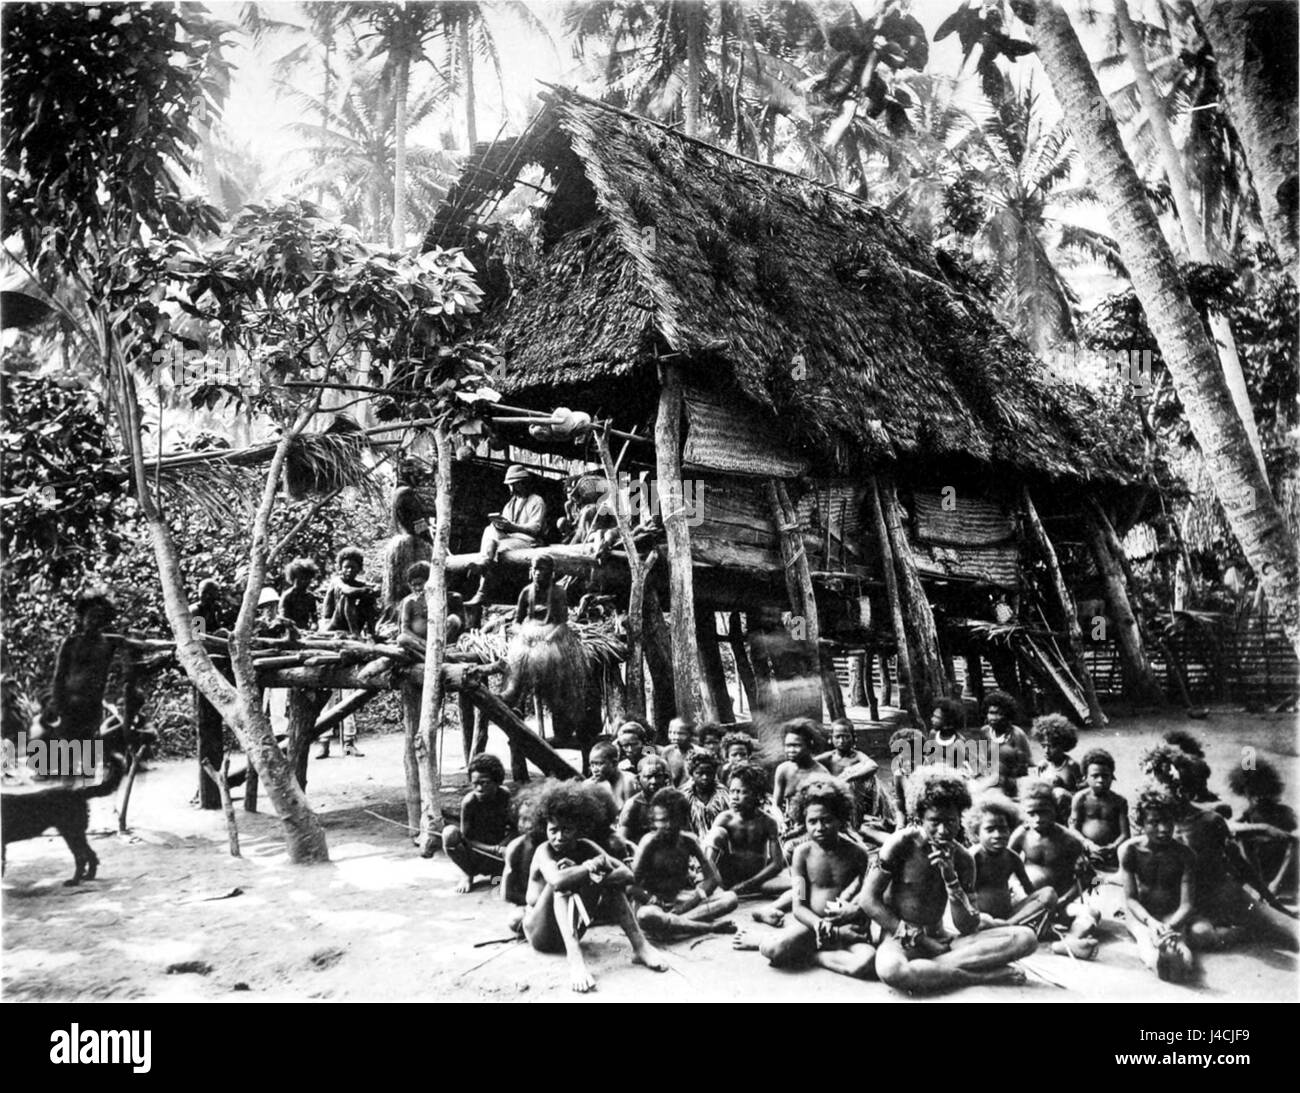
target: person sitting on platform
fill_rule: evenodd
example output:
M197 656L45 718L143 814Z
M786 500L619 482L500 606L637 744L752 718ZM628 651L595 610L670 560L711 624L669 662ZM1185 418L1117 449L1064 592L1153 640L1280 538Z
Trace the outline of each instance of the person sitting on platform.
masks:
M502 549L521 549L541 546L547 522L547 507L543 498L534 491L533 476L522 466L513 463L507 470L504 483L509 487L511 495L501 512L490 514L490 523L482 533L479 564L481 573L480 584L475 594L465 601L467 607L485 603L489 577L495 565L498 552Z
M425 590L430 573L428 562L416 562L407 569L405 577L411 592L402 599L399 608L399 630L397 644L422 660L425 656L428 624L428 610ZM447 591L446 646L454 645L463 631L463 619L460 613L461 600L458 594Z
M973 901L975 870L972 854L956 841L963 813L972 804L967 783L958 773L936 767L923 767L912 776L908 786L915 791L910 811L917 823L898 832L884 847L865 884L865 909L886 934L876 954L876 972L880 979L892 987L912 993L942 991L969 985L1003 982L1023 983L1026 975L1010 963L1034 952L1038 942L1033 930L1019 925L984 927ZM951 938L942 925L947 910L960 936Z
M568 958L571 989L584 994L595 986L581 951L581 939L597 915L614 920L622 927L633 948L633 961L656 971L666 971L668 966L661 953L648 943L626 896L634 878L628 867L603 850L596 840L602 838L607 806L599 791L589 785L571 782L549 782L538 798L534 812L534 840L537 847L529 868L529 885L522 927L524 935L535 950L546 953L565 952Z
M228 602L221 584L215 578L205 578L199 582L196 602L189 604L189 610L196 620L201 619L205 632L211 634L223 634L234 624L237 613Z
M471 892L475 876L499 877L503 874L505 854L511 825L509 819L510 793L504 788L505 774L503 765L497 757L484 753L471 759L467 768L471 791L462 799L460 824L446 826L442 833L442 846L448 857L464 875L454 889L458 894Z
M278 614L300 630L311 630L316 624L318 609L317 597L309 590L319 575L317 567L311 558L299 557L288 563L285 569L285 578L289 586L279 597Z

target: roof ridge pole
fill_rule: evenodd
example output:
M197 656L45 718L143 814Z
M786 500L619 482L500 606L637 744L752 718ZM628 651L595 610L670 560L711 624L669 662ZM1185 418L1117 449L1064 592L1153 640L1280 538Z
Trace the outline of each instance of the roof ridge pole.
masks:
M1056 552L1040 519L1027 484L1022 484L1022 498L1027 529L1046 565L1049 585L1054 593L1065 619L1072 665L1083 690L1088 707L1090 728L1103 728L1107 723L1107 719L1101 707L1092 677L1084 660L1082 634L1076 610L1063 577Z
M879 485L873 476L866 492L875 526L881 558L881 566L890 607L897 649L900 691L905 681L907 685L908 697L907 707L916 728L925 730L926 723L920 712L916 696L916 688L912 685L913 675L907 636L887 524L884 515ZM885 662L882 654L882 675L885 667Z
M928 713L936 701L947 695L947 678L942 661L936 625L903 524L900 506L895 485L887 479L877 483L900 585L900 600L905 620L915 640L912 650L913 658L915 699L923 713Z
M678 716L716 720L716 710L706 709L702 695L701 669L696 635L692 552L684 502L681 457L681 424L683 401L680 375L675 365L661 364L659 370L661 388L655 432L657 487L667 539L670 595L670 628L675 696Z

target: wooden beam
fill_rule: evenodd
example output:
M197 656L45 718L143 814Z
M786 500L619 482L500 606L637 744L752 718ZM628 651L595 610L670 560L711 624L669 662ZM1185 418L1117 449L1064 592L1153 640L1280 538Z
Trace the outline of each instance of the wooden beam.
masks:
M1085 515L1085 526L1090 549L1103 579L1104 593L1115 631L1115 636L1128 698L1139 703L1162 704L1164 693L1154 675L1128 592L1122 560L1123 551L1117 536L1100 506L1090 499Z
M654 434L657 482L668 548L672 655L675 697L678 714L698 719L715 719L716 711L706 707L702 696L701 673L696 637L691 541L684 508L681 457L681 424L683 401L680 378L674 365L663 365L661 369L661 388Z
M875 480L866 492L876 531L882 559L882 567L897 646L897 656L900 675L910 682L913 678L907 634L894 565L893 554L879 489ZM915 727L924 731L926 724L918 706L915 686L910 686L909 691L909 702L908 709ZM890 690L884 660L882 655L882 677L886 682L886 702L888 702Z
M751 711L756 707L756 683L754 669L750 662L739 611L731 611L729 618L729 640L737 672L738 681Z
M1046 565L1049 586L1065 619L1067 634L1067 644L1074 673L1082 688L1089 711L1089 725L1094 728L1104 727L1108 721L1100 705L1095 686L1084 659L1082 633L1073 601L1066 586L1055 549L1041 521L1028 486L1022 484L1022 496L1027 529Z
M943 666L936 625L903 524L901 507L893 483L884 481L877 484L898 578L901 605L912 642L910 649L911 682L916 701L923 715L928 713L936 701L947 694L947 681Z
M791 503L784 483L777 479L769 479L767 489L774 522L777 529L791 611L804 620L804 638L816 645L820 637L820 627L809 565L796 511Z
M413 665L394 665L390 670L380 674L368 674L365 665L330 665L275 669L259 674L258 684L264 688L285 687L291 688L360 689L376 691L389 690L404 682L422 683L424 664L418 663ZM444 663L441 671L443 686L449 691L457 691L468 681L475 681L487 673L489 666L476 663Z
M735 716L730 694L727 686L725 672L719 648L714 611L697 610L696 616L697 628L697 641L700 653L704 684L707 689L709 700L716 711L718 721L727 724L734 723Z
M317 719L311 731L312 740L317 739L366 705L379 692L363 690L357 690L348 697L335 705L323 711Z
M524 756L548 776L564 779L579 778L581 773L576 770L527 725L502 699L480 683L466 685L465 691L477 707L486 714L489 719L505 731L512 744L518 747Z

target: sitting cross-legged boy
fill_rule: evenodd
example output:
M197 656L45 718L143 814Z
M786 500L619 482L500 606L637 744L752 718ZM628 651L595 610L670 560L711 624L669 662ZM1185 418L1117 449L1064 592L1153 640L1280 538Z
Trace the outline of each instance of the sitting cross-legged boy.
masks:
M503 871L500 888L501 899L512 907L508 923L510 930L522 937L532 857L537 845L533 838L537 802L544 791L556 782L549 779L541 782L531 782L518 788L511 798L511 810L516 837L507 844L503 857Z
M864 753L857 749L855 728L852 721L847 718L838 718L831 723L831 735L832 749L816 756L816 760L833 775L848 785L853 796L854 810L852 825L855 829L861 822L863 814L863 798L874 783L878 765Z
M1134 817L1141 833L1123 843L1118 855L1125 896L1125 925L1136 941L1142 962L1163 980L1179 983L1188 982L1195 974L1194 957L1184 935L1193 910L1194 854L1173 838L1178 802L1164 789L1154 786L1143 789L1136 800Z
M1056 903L1056 893L1049 885L1035 889L1020 856L1009 849L1010 835L1021 824L1020 811L1015 803L996 791L989 791L976 799L966 817L967 830L974 848L972 852L975 865L974 899L984 925L1012 924L1026 925L1040 932ZM1023 894L1020 898L1014 897L1009 882L1013 879L1018 883Z
M931 730L925 745L926 762L935 765L946 766L968 776L972 773L967 758L966 740L963 735L966 714L965 707L961 702L953 699L943 698L936 701L931 716Z
M815 722L807 718L797 718L786 722L783 728L783 742L786 759L775 769L773 803L784 822L782 828L782 847L787 861L791 860L794 849L803 838L802 815L793 805L800 786L806 781L819 776L825 778L831 777L830 772L814 758L814 748L817 742L817 730Z
M997 789L1013 799L1018 796L1017 781L1028 773L1032 763L1032 747L1028 735L1013 722L1018 715L1018 706L1014 698L1006 692L995 689L984 698L985 720L982 735L989 749L990 770L981 777L977 776L973 789Z
M1049 784L1037 781L1028 788L1023 805L1025 823L1014 832L1010 841L1010 849L1023 856L1028 874L1035 888L1050 887L1056 892L1057 900L1052 925L1063 937L1051 947L1057 954L1089 959L1096 955L1097 941L1093 935L1101 916L1085 903L1082 897L1094 875L1088 860L1087 849L1080 836L1059 824L1056 819L1056 801Z
M592 745L589 755L590 775L587 782L610 795L614 803L616 815L640 788L635 776L618 768L619 753L616 744L602 741Z
M1118 869L1118 849L1130 836L1127 800L1111 789L1115 773L1115 762L1110 753L1102 749L1093 749L1085 753L1081 764L1085 785L1073 798L1069 825L1083 840L1094 868L1112 873Z
M1270 892L1276 897L1295 900L1297 889L1297 819L1295 811L1282 801L1283 783L1278 770L1265 759L1256 758L1251 766L1239 765L1229 772L1227 780L1230 791L1250 802L1233 829L1246 855L1253 863Z
M704 841L705 851L720 875L722 887L741 898L759 894L778 895L789 887L789 879L781 877L785 865L780 849L778 828L775 820L759 808L767 781L766 774L756 765L748 763L732 763L728 788L730 808L719 815Z
M689 809L685 796L677 789L667 788L657 792L651 802L652 831L643 838L637 849L632 869L635 884L630 893L638 905L637 920L650 935L659 938L735 932L735 923L715 921L737 909L738 899L734 893L717 891L719 884L718 873L704 852L697 837L689 829ZM698 865L702 879L698 885L692 885L690 869L692 861Z
M504 787L505 769L497 757L485 753L474 757L468 765L470 791L462 800L460 825L447 825L442 834L442 846L447 855L464 875L454 890L460 894L471 891L476 876L500 877L504 870L504 856L511 828L509 815L510 794Z
M1061 714L1048 714L1036 718L1032 725L1032 735L1044 746L1045 760L1037 766L1037 777L1051 786L1058 810L1058 823L1068 824L1074 795L1082 785L1081 767L1068 753L1077 745L1078 739L1074 726Z
M617 830L620 837L634 849L652 829L650 814L650 803L658 791L671 786L671 775L667 764L659 756L649 755L642 758L636 772L641 790L627 801L619 815Z
M792 805L809 837L794 850L791 868L794 922L758 943L744 934L736 939L736 948L758 949L773 967L796 967L814 964L846 976L862 979L874 978L876 950L870 942L867 915L857 901L870 864L866 848L844 836L852 815L851 795L845 783L824 776L802 782Z
M686 767L686 758L694 749L696 725L693 720L677 717L670 720L667 732L669 744L661 750L660 754L669 767L673 785L680 786L687 776Z
M891 987L911 993L943 991L974 984L1025 981L1024 973L1010 964L1034 952L1038 942L1033 930L1021 925L984 926L973 902L975 868L972 855L957 842L962 815L972 802L965 778L943 767L923 767L909 778L910 813L916 823L899 831L883 848L867 879L863 903L885 934L876 955L876 975ZM952 939L942 927L946 910L960 935Z
M711 751L701 749L691 753L687 760L688 779L679 788L687 800L690 816L690 826L698 838L703 838L709 831L718 817L731 806L726 789L718 784L717 777L719 761Z
M533 836L537 846L529 870L529 888L522 932L535 950L548 953L565 952L568 959L571 988L578 992L590 991L595 986L582 954L581 940L594 917L601 914L616 921L623 929L633 949L633 961L660 972L668 967L662 955L647 942L626 896L633 879L629 868L601 849L597 842L608 825L607 803L600 790L585 782L550 782L535 803Z
M746 732L732 731L724 735L722 742L722 752L723 764L719 771L719 783L725 787L730 784L730 773L735 765L752 763L757 749L757 740ZM763 794L767 796L767 788Z

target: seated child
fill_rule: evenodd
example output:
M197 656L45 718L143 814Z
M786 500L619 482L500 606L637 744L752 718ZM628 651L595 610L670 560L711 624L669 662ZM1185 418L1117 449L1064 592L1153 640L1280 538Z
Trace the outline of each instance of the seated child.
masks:
M704 840L706 853L717 869L723 887L741 898L761 894L778 895L789 887L788 879L780 879L785 864L780 851L778 827L775 820L760 809L767 779L761 768L749 763L732 763L728 786L729 808L718 816Z
M791 860L795 846L804 839L805 834L802 822L802 809L793 806L800 785L816 776L830 777L830 772L813 757L818 735L816 724L809 718L795 718L783 725L783 742L786 759L777 767L774 778L773 804L784 822L782 828L782 847L787 863Z
M994 790L975 799L965 821L974 848L972 854L975 866L974 899L984 925L1016 924L1029 926L1038 934L1048 921L1057 899L1055 891L1049 886L1035 888L1019 855L1011 851L1008 845L1011 834L1020 824L1020 811L1015 803ZM1013 895L1009 883L1014 877L1023 894L1018 900Z
M619 769L627 772L635 776L641 759L646 755L656 755L658 750L645 744L646 731L643 725L636 720L628 719L620 725L614 738L619 752Z
M285 578L289 586L280 596L278 609L279 617L286 619L299 629L310 630L315 626L318 610L316 597L309 589L318 577L317 565L309 558L301 557L289 562L285 569Z
M933 992L982 983L1024 982L1025 975L1010 963L1034 952L1038 941L1032 929L1019 925L984 926L973 902L975 870L972 854L957 842L963 812L972 803L966 780L952 770L924 766L908 779L914 825L903 828L887 842L868 877L864 897L866 909L885 934L876 955L876 975L889 986L909 992ZM949 911L960 936L952 938L943 929L944 911Z
M717 781L718 758L710 751L702 749L691 753L687 760L688 779L680 788L688 803L690 827L697 837L703 838L713 826L718 817L731 806L727 792Z
M719 772L719 782L724 785L730 785L730 771L737 765L752 763L757 747L757 740L746 732L736 730L725 734L722 741L722 752L723 764ZM764 789L764 796L767 796L768 790Z
M1111 790L1115 769L1114 758L1104 749L1093 749L1085 753L1081 764L1086 787L1078 792L1073 799L1069 824L1082 838L1094 868L1113 873L1118 867L1118 849L1130 836L1127 800Z
M516 836L505 848L501 886L501 899L513 907L507 924L512 931L522 937L530 867L536 844L533 838L536 804L542 793L557 782L551 778L540 782L531 782L519 788L512 797L510 808L515 826Z
M863 814L863 799L874 783L878 764L856 748L856 735L852 721L846 717L832 721L831 728L832 749L817 756L816 760L831 773L849 786L853 799L853 813L851 829L857 829Z
M869 941L867 916L857 901L870 863L864 847L845 837L844 831L851 819L852 799L845 783L826 777L804 780L795 794L794 808L809 837L795 849L791 867L794 921L757 944L746 935L736 939L736 948L758 949L773 967L795 967L814 964L856 979L874 978L875 947Z
M1069 822L1074 795L1081 788L1082 778L1080 766L1067 754L1078 744L1077 732L1067 718L1058 714L1047 714L1035 719L1032 726L1033 736L1044 746L1045 760L1037 766L1037 776L1052 787L1053 797L1057 802L1059 823L1065 824Z
M651 830L650 803L658 791L671 786L671 777L667 765L660 756L648 755L642 758L636 772L641 790L628 800L620 813L617 826L618 835L634 849Z
M410 591L401 601L398 608L399 626L397 644L423 660L427 650L428 610L425 589L430 573L429 563L421 561L409 566L405 575ZM449 647L458 640L463 630L463 620L459 612L459 595L449 592L446 619L446 642Z
M1142 833L1124 843L1118 854L1125 895L1125 925L1136 941L1142 962L1163 980L1180 983L1189 981L1195 973L1194 957L1183 935L1192 913L1194 854L1173 837L1177 804L1171 795L1159 787L1148 787L1139 794L1135 807L1135 820Z
M602 911L622 927L633 949L633 961L660 972L668 969L662 955L646 941L626 896L633 879L629 869L600 848L594 838L601 836L607 814L601 793L587 784L572 782L548 783L535 805L533 838L537 846L529 868L529 885L523 924L524 935L536 951L551 953L562 951L568 956L571 988L578 992L589 992L595 985L583 958L580 942L593 918Z
M931 731L926 741L925 762L951 768L970 777L971 771L967 762L966 743L963 733L966 715L965 706L960 702L952 699L942 698L935 703L931 716Z
M1092 874L1086 847L1081 837L1056 821L1056 802L1050 786L1044 782L1036 782L1028 788L1023 806L1026 822L1012 834L1009 846L1012 851L1022 854L1033 888L1052 887L1057 897L1053 925L1062 928L1063 940L1053 945L1053 951L1065 956L1067 951L1078 958L1089 959L1096 955L1097 941L1092 935L1101 917L1082 898Z
M890 738L889 745L892 757L890 794L894 808L897 826L911 822L908 813L906 786L911 775L924 764L926 738L920 730L908 727L894 731Z
M691 720L678 717L670 721L668 728L669 745L661 750L661 756L668 765L673 785L679 787L686 777L686 757L694 749L695 723Z
M721 764L722 750L722 742L725 732L720 724L710 722L700 726L697 735L698 749L710 751Z
M590 775L586 783L599 787L613 799L616 816L624 806L640 789L635 776L618 768L618 750L615 744L607 742L598 742L592 746L589 756Z
M376 589L359 579L365 560L362 551L353 545L339 550L335 560L339 571L327 587L321 615L321 629L374 637L378 617Z
M976 784L979 789L998 789L1013 799L1018 796L1017 780L1027 774L1032 764L1032 748L1028 735L1013 722L1019 709L1013 697L1004 691L994 690L987 695L984 701L985 721L983 735L990 749L991 772L983 778L978 778Z
M504 870L504 857L510 829L509 814L510 794L504 787L505 769L497 757L485 753L474 757L468 764L470 791L462 800L460 826L448 825L442 832L442 845L449 858L465 875L455 888L458 893L471 892L475 876L500 877Z
M1230 791L1250 802L1233 830L1251 860L1273 896L1295 900L1297 885L1297 818L1294 809L1281 801L1283 782L1276 768L1266 760L1256 758L1252 766L1238 765L1229 773L1227 780Z
M657 792L651 802L652 831L638 845L632 869L635 886L629 892L638 905L636 919L648 934L657 938L735 932L735 923L715 921L736 909L738 900L733 892L717 892L719 879L716 869L704 853L699 841L688 829L689 810L685 796L678 790L667 788ZM698 865L702 879L698 885L692 885L690 869L692 861Z
M1205 753L1201 742L1192 734L1184 730L1174 729L1166 732L1162 737L1163 743L1195 759L1204 761ZM1226 819L1232 819L1232 806L1222 801L1218 795L1210 790L1207 783L1198 790L1193 802L1202 807L1210 808L1220 813Z

